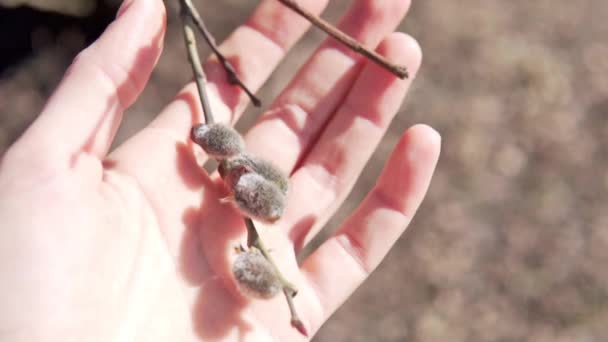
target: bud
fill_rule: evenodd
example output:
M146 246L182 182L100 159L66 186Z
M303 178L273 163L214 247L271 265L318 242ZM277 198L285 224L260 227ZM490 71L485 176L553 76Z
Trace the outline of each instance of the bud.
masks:
M245 294L252 297L262 299L269 299L273 297L282 290L282 285L275 272L273 267L257 248L252 248L246 251L241 252L233 263L232 271L236 280L240 290Z
M244 216L266 223L272 223L278 220L284 212L286 199L283 193L274 183L270 182L260 175L253 172L249 172L241 175L232 189L234 201Z
M224 160L219 166L218 171L231 189L241 175L247 172L255 172L276 185L283 194L283 195L287 195L288 189L288 177L273 164L261 158L244 153L243 153Z
M211 157L217 159L223 159L228 158L243 152L245 148L244 140L238 132L232 128L226 125L218 123L214 123L212 124L198 124L193 127L191 131L191 139L196 143L201 146L206 153Z

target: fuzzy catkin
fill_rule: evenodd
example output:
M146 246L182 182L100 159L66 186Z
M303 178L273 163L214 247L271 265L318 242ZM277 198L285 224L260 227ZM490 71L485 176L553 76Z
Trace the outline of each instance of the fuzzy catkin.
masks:
M273 297L282 290L282 285L269 261L265 259L259 250L255 248L252 248L247 251L240 253L233 264L232 271L236 280L240 290L245 294L252 297L262 299L269 299Z
M212 124L198 124L193 127L191 133L191 139L196 143L201 146L206 153L211 157L217 159L224 159L243 153L245 146L242 136L234 129L226 125L218 123L214 123Z
M250 172L241 175L232 190L235 202L244 215L258 221L268 223L272 223L278 220L282 215L284 211L286 202L286 198L282 191L273 183L257 173Z
M283 195L287 195L288 191L288 177L270 162L258 157L246 153L242 153L229 158L219 165L218 171L223 178L235 183L244 172L238 168L245 168L250 172L255 172L276 185L283 194ZM235 170L239 172L236 178L232 174Z

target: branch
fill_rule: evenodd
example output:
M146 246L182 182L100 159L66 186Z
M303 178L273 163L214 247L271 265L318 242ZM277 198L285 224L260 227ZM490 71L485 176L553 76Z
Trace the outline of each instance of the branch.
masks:
M208 96L206 90L206 77L202 69L196 45L196 39L193 31L189 23L190 20L199 21L198 28L208 34L203 34L210 45L214 50L215 42L204 26L190 0L180 0L180 13L182 21L185 42L187 48L188 58L192 68L196 83L199 96L203 108L206 124L214 123L214 118L210 106ZM289 307L291 318L291 325L305 336L308 336L307 332L297 313L293 299L297 293L297 288L284 278L260 237L252 219L243 217L247 228L248 247L254 246L259 249L262 254L269 262L272 266L277 277L282 285L284 294ZM240 83L239 83L244 90L250 95L253 103L259 105L259 101ZM227 62L225 58L216 52L220 60ZM231 69L226 68L230 76Z
M182 0L182 9L186 11L189 15L207 43L222 65L226 73L230 84L239 86L249 97L253 104L257 107L261 106L261 102L245 85L238 77L234 68L227 59L220 51L213 36L207 28L198 11L191 1L192 0Z
M188 13L185 10L184 3L188 0L181 0L181 4L182 4L180 13L182 21L182 25L189 62L190 62L195 79L199 96L203 110L206 124L210 124L214 123L214 118L210 108L208 96L206 89L206 78L201 66L200 58L198 54L194 33L189 23Z
M247 243L248 247L256 247L269 262L273 268L276 275L283 287L283 292L289 307L291 318L291 325L295 328L302 334L308 338L308 333L303 323L300 319L297 313L293 299L297 294L297 289L288 281L284 278L276 264L263 243L252 220L249 218L244 218L247 229Z
M260 237L258 233L254 223L250 218L244 218L245 223L247 228L248 238L248 242L247 240L248 247L255 247L261 252L264 257L268 260L275 270L277 277L282 284L284 289L286 289L295 296L297 293L297 291L293 285L283 277Z
M367 48L353 38L344 33L328 22L303 8L294 0L278 0L284 5L300 15L335 39L342 43L355 52L361 54L402 79L409 77L408 69L404 66L395 64L389 61L384 57L374 51Z

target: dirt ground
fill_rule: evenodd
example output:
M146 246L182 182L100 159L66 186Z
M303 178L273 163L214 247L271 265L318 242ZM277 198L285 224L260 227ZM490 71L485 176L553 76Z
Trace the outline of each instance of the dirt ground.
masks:
M402 130L415 123L429 123L443 135L442 156L428 196L409 229L374 274L319 331L314 341L538 341L606 341L608 334L608 180L608 2L604 0L505 0L413 0L412 10L399 29L418 38L425 54L422 69L396 120L345 205L327 227L327 233L337 226L368 192ZM49 30L42 25L30 33L34 51L2 66L0 77L0 154L35 117L76 52L93 38L96 26L83 33L81 20ZM144 94L126 116L117 141L121 141L147 123L168 102L190 77L190 69L183 65L185 58L174 6L170 6L165 52ZM211 29L221 40L254 8L255 1L197 1ZM259 93L268 105L324 35L315 29L306 36ZM335 21L351 1L334 1L324 16ZM251 109L239 127L247 128L260 111ZM102 23L112 18L103 14L99 19Z

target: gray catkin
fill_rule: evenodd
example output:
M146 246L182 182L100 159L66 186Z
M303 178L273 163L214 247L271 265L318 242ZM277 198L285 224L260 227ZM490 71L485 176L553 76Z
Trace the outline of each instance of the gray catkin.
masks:
M204 151L211 157L217 159L224 159L243 153L245 146L242 136L234 129L226 125L219 123L214 123L212 124L198 124L193 127L191 133L191 137L193 141L203 148Z
M258 157L246 153L242 153L227 159L220 165L219 170L220 174L225 178L233 169L243 167L262 176L267 180L275 184L284 195L287 195L288 191L288 177L270 162Z
M251 172L241 175L232 190L235 202L244 215L256 220L267 223L272 223L278 220L282 215L285 209L286 199L282 191L273 183L256 173Z
M265 259L259 250L255 248L252 248L247 251L241 252L237 257L233 264L232 271L237 282L239 288L244 294L254 298L265 299L269 299L273 297L282 290L282 285L269 261Z

